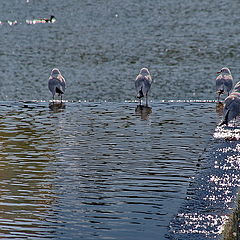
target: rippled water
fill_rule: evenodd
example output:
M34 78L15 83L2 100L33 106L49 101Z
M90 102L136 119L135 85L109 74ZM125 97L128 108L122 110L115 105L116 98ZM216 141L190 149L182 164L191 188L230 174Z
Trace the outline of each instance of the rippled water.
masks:
M1 91L0 100L28 100L32 99L45 100L51 98L46 83L52 68L59 67L67 81L66 100L102 100L113 101L134 100L135 94L133 87L133 81L141 68L145 66L149 68L155 82L152 90L151 97L156 100L169 99L214 99L214 81L217 71L223 66L227 65L231 70L236 82L239 74L238 58L240 58L239 45L239 30L238 26L239 14L239 3L234 1L212 1L208 0L203 2L183 0L179 1L137 0L124 0L118 3L114 1L81 1L73 0L69 1L57 0L40 1L28 0L14 0L0 3L2 11L0 20L5 24L0 25L1 36L0 69L1 78L0 85ZM38 24L32 25L26 24L26 20L47 17L53 14L57 20L54 24ZM18 24L13 26L5 25L6 20L17 20Z
M163 239L168 230L169 222L183 202L191 176L200 169L199 155L207 144L215 124L214 103L199 103L169 102L152 104L152 113L135 112L136 103L66 103L66 108L56 111L50 110L47 102L2 102L0 106L1 164L1 220L0 237L20 237L68 239Z
M206 236L211 231L215 232L214 238L219 236L218 230L231 207L239 184L225 168L238 169L237 160L229 167L232 158L238 159L239 128L215 128L221 117L222 105L216 106L214 82L217 70L226 65L230 68L236 83L239 72L239 3L234 1L213 1L207 0L203 2L183 0L179 1L135 0L111 1L12 0L0 2L1 15L0 20L0 77L0 177L1 181L0 212L0 238L59 239L143 239L188 238L199 239L200 231L191 235L196 227L192 221L197 211L202 217L196 221L204 226L208 222L201 219L220 220L207 229ZM151 108L136 108L134 85L134 80L141 67L148 67L154 80L150 96ZM50 93L47 88L47 81L52 67L59 67L67 82L66 101L61 107L49 106ZM205 196L206 202L187 200L192 197L197 199L202 192L198 184L204 182L205 193L218 199L217 192L212 191L211 178L217 183L220 174L227 177L221 180L231 179L225 199L231 199L230 203L214 201ZM209 209L224 209L221 214L212 214L208 219L201 210L201 204L211 205ZM54 23L27 24L35 19L48 18L53 14L58 20ZM214 160L225 147L228 152L217 165ZM224 167L224 172L215 172L216 166ZM181 222L188 223L189 228L182 229Z
M187 195L187 199L170 225L171 232L170 239L187 240L195 240L219 239L224 227L224 224L233 210L236 206L236 195L238 194L240 183L240 176L239 172L240 168L239 153L239 141L235 139L239 136L239 128L233 127L217 127L215 131L214 138L204 155L205 160L204 167L195 177L188 190Z

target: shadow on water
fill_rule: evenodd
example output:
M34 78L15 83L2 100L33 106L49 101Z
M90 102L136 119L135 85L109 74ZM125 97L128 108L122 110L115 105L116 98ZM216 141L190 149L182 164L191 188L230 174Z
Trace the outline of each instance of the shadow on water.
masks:
M135 109L135 113L139 115L140 115L142 120L148 120L149 117L152 112L152 108L147 106L139 105L137 105Z

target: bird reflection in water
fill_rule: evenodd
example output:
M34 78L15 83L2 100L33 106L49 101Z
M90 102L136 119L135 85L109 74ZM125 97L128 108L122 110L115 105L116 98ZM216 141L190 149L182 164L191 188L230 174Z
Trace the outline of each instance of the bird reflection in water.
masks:
M223 102L217 102L216 107L216 113L220 116L224 115L223 114L224 104Z
M49 107L52 111L56 112L63 111L65 108L66 107L64 102L60 101L53 101L49 103Z
M149 116L152 112L152 108L147 106L139 105L135 108L135 113L139 115L140 115L142 120L148 120Z

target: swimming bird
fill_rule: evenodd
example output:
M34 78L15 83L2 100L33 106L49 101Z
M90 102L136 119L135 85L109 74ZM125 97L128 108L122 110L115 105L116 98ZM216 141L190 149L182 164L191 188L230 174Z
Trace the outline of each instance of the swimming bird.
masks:
M52 68L51 74L48 81L48 87L51 92L53 96L53 100L56 93L61 97L61 102L62 100L62 94L64 94L65 90L65 84L66 86L65 80L58 68L54 68L53 70Z
M149 70L146 68L142 68L140 71L139 75L136 77L135 82L135 86L137 93L137 98L139 98L140 102L140 106L141 104L141 100L144 96L146 99L146 106L148 106L148 94L151 87L152 81L152 79Z
M18 22L16 20L12 21L8 20L7 23L11 26L16 25Z
M43 18L37 19L43 23L54 23L56 20L55 16L51 15L50 18L50 19L47 18Z
M235 86L232 93L224 100L224 114L222 122L221 121L220 126L225 124L228 125L228 124L231 120L236 119L236 117L240 115L240 82L238 82Z
M225 67L221 69L220 72L216 72L220 74L219 75L216 79L216 91L218 94L218 102L220 98L220 95L224 93L225 92L227 92L228 96L233 86L233 78L229 69L230 68Z

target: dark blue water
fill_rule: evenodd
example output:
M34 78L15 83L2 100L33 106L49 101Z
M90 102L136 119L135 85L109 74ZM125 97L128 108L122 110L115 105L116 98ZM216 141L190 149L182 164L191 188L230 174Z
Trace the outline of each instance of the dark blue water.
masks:
M176 102L152 103L151 111L134 112L137 104L129 102L123 103L65 103L65 109L49 109L49 102L2 102L0 107L1 111L0 120L1 152L0 156L1 200L0 222L1 226L0 236L4 238L26 238L37 239L41 238L62 239L164 239L168 231L170 221L184 202L191 177L202 168L199 159L204 148L207 144L215 125L216 117L214 113L215 103L199 102L200 103ZM206 118L208 125L206 134Z
M229 140L238 140L238 131L233 129L214 129L221 118L221 107L216 106L214 81L217 71L225 65L233 72L234 82L238 81L239 37L239 3L232 1L144 1L111 1L13 0L0 3L1 14L0 19L0 77L0 145L1 149L0 164L1 193L0 202L0 237L14 239L122 239L146 239L185 238L182 234L182 222L185 217L201 210L201 202L186 201L193 192L202 193L195 190L199 179L206 183L215 168L214 149L224 149ZM150 109L136 109L134 79L142 67L148 67L154 80L150 96ZM47 87L48 75L54 67L59 68L66 79L67 85L64 106L49 108L50 93ZM207 229L204 236L209 236L209 231L213 232L212 238L219 237L219 229L233 206L238 185L229 177L231 189L226 190L231 198L230 203L213 201L217 209L224 209L220 214L211 212L213 221L221 219ZM54 23L27 24L35 19L48 18L53 14L58 20ZM191 235L196 226L189 224L189 229L185 229L188 238L199 239L199 235ZM237 142L229 145L229 152L238 154ZM188 206L194 206L189 213L185 215ZM209 221L196 220L203 226ZM205 189L211 189L211 184L207 184ZM209 175L205 170L207 166L210 170ZM211 198L206 198L207 207ZM221 159L225 165L226 156ZM213 153L208 156L205 152Z
M214 81L217 71L224 66L228 66L232 71L234 79L238 81L239 37L238 21L239 17L239 3L232 1L217 1L191 2L187 0L177 1L138 1L132 0L119 3L115 1L80 1L76 0L66 1L59 0L41 1L12 0L0 3L2 12L0 20L4 23L8 20L17 20L19 24L12 26L5 24L0 25L1 37L0 42L1 46L0 57L1 91L0 100L27 100L31 99L46 100L51 98L47 88L47 80L53 67L57 67L61 70L67 81L66 100L96 100L119 101L135 99L134 80L141 67L148 67L155 82L152 90L151 97L156 100L169 99L214 99ZM54 24L26 24L26 20L41 18L48 18L53 14L57 20Z
M239 137L239 128L236 133L236 129L228 129L225 133L222 129L217 129L218 138L214 139L211 145L213 146L205 152L205 160L204 169L199 172L195 177L188 190L187 195L188 196L185 202L181 207L178 213L170 225L170 239L188 240L209 239L222 239L220 235L223 231L225 222L236 207L236 196L238 193L240 184L239 177L240 179L239 171L240 167L239 154L239 141L224 139L227 131L227 134L235 137Z

